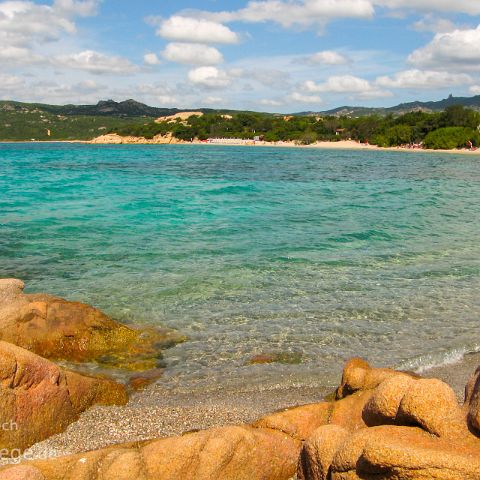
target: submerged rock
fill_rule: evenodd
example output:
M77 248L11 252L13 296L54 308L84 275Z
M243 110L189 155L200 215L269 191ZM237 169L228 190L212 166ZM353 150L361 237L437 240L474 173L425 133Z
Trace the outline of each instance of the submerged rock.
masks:
M278 353L274 353L258 354L253 356L247 361L247 365L256 365L276 363L287 364L300 364L302 361L302 353L284 352L280 352Z
M54 434L61 432L71 423L77 420L80 414L94 404L113 405L124 405L127 401L127 394L124 386L109 380L85 376L62 369L50 361L17 346L0 341L0 449L3 457L9 457Z
M96 308L77 302L72 302L46 294L24 294L24 283L15 279L0 280L0 339L12 343L49 359L81 362L94 361L104 365L131 370L149 370L163 366L161 351L186 339L171 330L144 329L138 330L130 328L113 320Z

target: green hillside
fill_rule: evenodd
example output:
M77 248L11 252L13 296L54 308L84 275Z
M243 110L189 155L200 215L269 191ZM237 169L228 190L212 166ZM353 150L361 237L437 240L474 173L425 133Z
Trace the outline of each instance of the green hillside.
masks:
M440 128L453 127L467 127L475 132L475 138L469 133L475 144L479 119L476 112L480 111L480 96L460 98L451 96L439 102L415 102L388 108L343 107L321 113L305 112L285 117L285 115L226 110L194 109L203 113L204 117L193 117L186 122L178 120L173 123L164 122L160 124L153 122L156 118L175 114L186 110L153 107L131 100L116 102L112 100L102 101L94 105L54 105L8 101L0 101L0 141L61 140L89 140L106 133L115 132L124 135L144 136L148 138L170 132L180 139L220 137L254 138L260 136L270 141L293 140L302 143L311 143L317 140L336 140L348 138L388 145L423 141L429 133ZM399 126L403 129L401 136L397 130ZM450 112L442 116L441 112Z
M38 140L88 140L116 128L128 125L145 122L147 118L91 115L69 115L64 113L62 107L58 107L58 114L48 110L55 110L55 106L45 106L50 108L35 104L23 104L16 102L0 102L0 140L7 141Z

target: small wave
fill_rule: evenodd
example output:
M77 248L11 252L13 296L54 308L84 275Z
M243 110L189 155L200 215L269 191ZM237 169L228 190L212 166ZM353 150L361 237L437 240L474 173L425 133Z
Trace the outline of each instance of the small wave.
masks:
M412 371L418 374L421 374L434 368L460 363L466 355L480 352L480 345L476 345L472 347L463 347L440 353L434 354L430 354L419 356L402 363L399 367L400 370L407 370Z
M201 192L202 195L220 195L237 194L257 192L259 190L252 185L230 185L228 186L224 186L216 188L212 188Z

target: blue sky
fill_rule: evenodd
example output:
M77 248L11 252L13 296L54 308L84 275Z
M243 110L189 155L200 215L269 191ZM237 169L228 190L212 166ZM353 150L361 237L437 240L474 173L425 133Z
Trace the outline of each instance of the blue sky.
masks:
M186 108L213 107L285 112L326 109L343 105L388 106L404 101L440 99L450 94L468 96L480 93L480 0L292 0L221 1L83 0L0 1L0 98L55 103L95 103L100 100L133 98L151 105Z

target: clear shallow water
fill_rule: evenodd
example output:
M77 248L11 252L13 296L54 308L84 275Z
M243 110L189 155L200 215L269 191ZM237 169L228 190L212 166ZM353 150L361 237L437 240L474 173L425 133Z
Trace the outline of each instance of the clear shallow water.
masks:
M344 361L355 354L380 364L416 368L453 359L463 352L477 349L480 344L480 157L435 154L230 147L150 146L115 146L0 144L0 276L23 278L31 291L45 291L96 305L118 319L139 324L160 324L178 329L189 337L189 341L167 352L168 370L163 382L173 385L211 387L223 384L254 385L335 383ZM251 355L278 351L302 354L301 365L244 366Z

